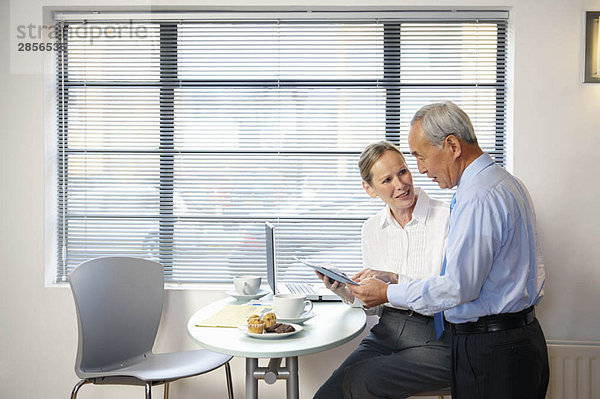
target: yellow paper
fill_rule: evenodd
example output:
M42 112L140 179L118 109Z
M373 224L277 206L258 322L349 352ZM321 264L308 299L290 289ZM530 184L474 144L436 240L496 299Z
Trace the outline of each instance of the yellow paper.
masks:
M219 311L196 324L196 327L213 327L236 328L247 323L247 319L252 315L256 314L261 316L273 310L271 306L257 305L227 305Z

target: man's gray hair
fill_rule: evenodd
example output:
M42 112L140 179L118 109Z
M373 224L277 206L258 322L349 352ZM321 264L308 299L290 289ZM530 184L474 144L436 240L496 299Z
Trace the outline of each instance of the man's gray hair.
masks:
M478 142L472 124L468 115L459 107L451 101L443 101L436 103L429 104L420 108L414 115L411 122L411 126L416 122L420 121L424 132L429 141L434 145L441 146L444 140L448 135L453 134L461 140L472 144Z

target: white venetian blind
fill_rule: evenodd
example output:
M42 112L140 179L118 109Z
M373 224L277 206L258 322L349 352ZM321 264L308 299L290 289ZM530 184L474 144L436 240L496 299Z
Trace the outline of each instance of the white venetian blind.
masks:
M58 129L58 249L57 281L64 281L70 270L81 262L99 256L118 255L142 257L162 262L168 282L227 282L236 274L265 274L264 220L272 221L277 227L278 260L284 280L313 279L311 270L294 262L294 254L337 264L350 273L361 268L360 229L362 222L384 205L363 193L357 166L358 155L367 144L387 138L407 150L406 135L412 115L423 104L442 99L454 100L471 115L480 143L502 165L505 157L505 16L459 18L450 12L450 19L372 17L345 19L271 18L252 19L244 14L228 20L172 17L119 19L100 14L84 22L76 15L62 14L58 39L64 50L57 55ZM438 199L452 196L418 175L413 157L406 155L416 183Z

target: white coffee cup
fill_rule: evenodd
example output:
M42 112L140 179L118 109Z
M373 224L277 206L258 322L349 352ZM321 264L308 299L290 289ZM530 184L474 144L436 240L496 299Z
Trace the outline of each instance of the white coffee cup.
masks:
M306 296L302 294L276 294L273 299L273 306L277 317L285 319L292 319L299 318L304 313L312 311L313 306L312 302L306 299Z
M251 276L237 276L233 278L236 292L240 295L255 295L258 291L260 287L261 281L261 277Z

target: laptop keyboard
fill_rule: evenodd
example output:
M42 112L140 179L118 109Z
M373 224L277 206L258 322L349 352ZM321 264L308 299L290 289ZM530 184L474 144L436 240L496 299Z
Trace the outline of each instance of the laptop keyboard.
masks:
M319 293L310 285L302 283L285 283L290 292L296 294L302 294L309 295L307 294L319 295Z

